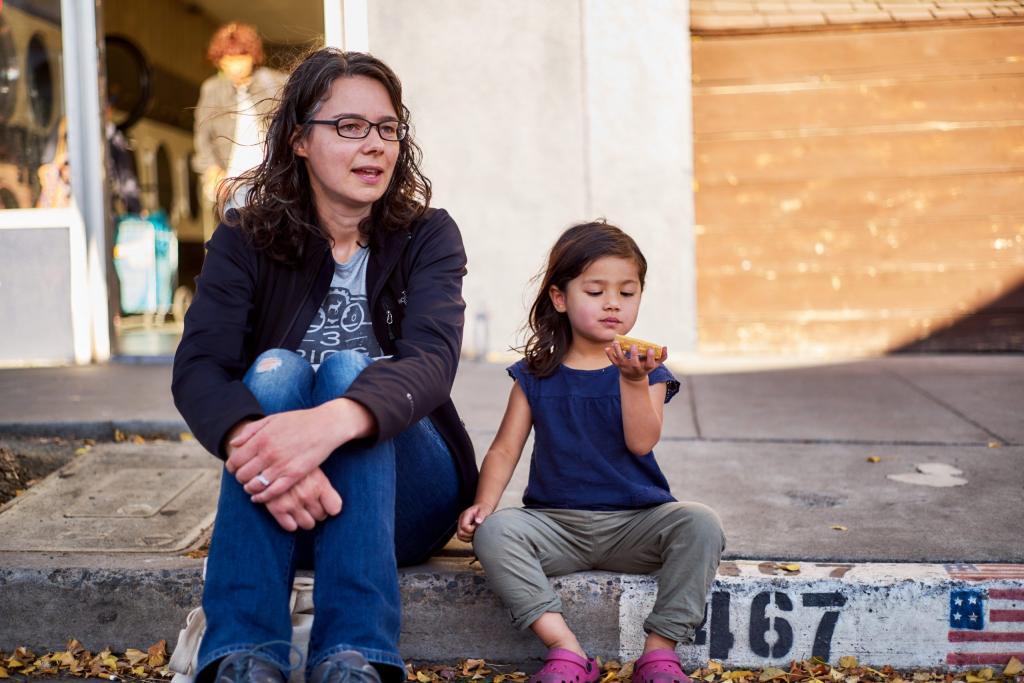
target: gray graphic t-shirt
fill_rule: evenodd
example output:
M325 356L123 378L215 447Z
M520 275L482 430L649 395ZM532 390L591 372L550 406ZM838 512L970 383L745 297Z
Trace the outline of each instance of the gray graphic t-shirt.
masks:
M335 263L335 271L329 290L298 348L297 352L310 362L315 369L330 355L346 349L365 353L372 359L383 358L383 353L373 333L366 289L366 270L369 252L369 248L361 248L344 264Z

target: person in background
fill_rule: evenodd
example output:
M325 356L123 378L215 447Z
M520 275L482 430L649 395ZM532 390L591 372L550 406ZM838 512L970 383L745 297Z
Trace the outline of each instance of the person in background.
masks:
M193 170L201 176L203 193L209 201L216 202L218 189L222 180L238 176L259 165L263 157L263 142L266 132L265 117L275 109L278 95L285 81L285 75L262 65L265 59L261 38L253 26L233 21L219 28L212 37L206 55L219 71L203 82L195 112ZM228 199L234 205L242 204L246 187L240 187L238 192Z
M37 174L40 188L40 192L34 208L65 208L70 205L72 192L70 182L70 170L67 135L67 118L62 117L49 144L43 158L47 160L38 167Z

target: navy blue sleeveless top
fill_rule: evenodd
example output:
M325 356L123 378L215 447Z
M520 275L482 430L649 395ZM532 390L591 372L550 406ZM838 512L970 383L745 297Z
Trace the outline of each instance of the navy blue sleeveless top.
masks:
M561 365L550 377L539 379L528 371L524 359L506 369L510 376L517 381L527 397L532 413L534 432L534 445L528 483L523 500L525 507L591 510L603 511L646 508L675 500L652 452L642 456L633 455L626 446L623 427L618 368L613 365L597 370L578 370ZM666 403L679 391L679 383L665 367L659 366L649 376L649 384L667 383Z

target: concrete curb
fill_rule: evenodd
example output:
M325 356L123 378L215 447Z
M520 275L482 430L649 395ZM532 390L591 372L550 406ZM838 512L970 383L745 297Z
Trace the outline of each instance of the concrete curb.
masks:
M93 439L99 441L112 441L116 430L128 435L139 435L149 439L164 438L177 440L181 434L190 431L183 420L103 420L97 421L32 422L0 422L0 435L51 437L59 437L67 439Z
M782 564L774 562L724 561L710 595L706 620L694 645L679 648L689 668L714 658L731 667L762 667L818 656L834 662L848 654L871 666L949 667L1005 663L1011 655L1024 656L1024 565L846 564L842 563ZM200 603L202 560L137 555L127 559L32 553L0 554L0 579L6 618L0 621L0 650L25 645L38 649L58 649L73 635L90 648L146 646L162 638L173 644L189 610ZM488 588L484 574L466 558L445 557L400 571L403 607L402 654L410 660L430 662L472 657L529 666L543 657L543 649L530 634L513 630L503 607ZM655 601L656 589L654 578L595 571L551 579L564 604L566 616L591 654L622 661L637 657L643 644L642 621Z
M22 644L36 651L60 650L73 636L95 651L107 646L120 650L130 647L145 647L161 639L167 639L172 646L189 610L200 604L202 592L202 560L150 555L118 556L29 553L0 553L0 592L4 605L4 614L0 622L0 649L9 652Z

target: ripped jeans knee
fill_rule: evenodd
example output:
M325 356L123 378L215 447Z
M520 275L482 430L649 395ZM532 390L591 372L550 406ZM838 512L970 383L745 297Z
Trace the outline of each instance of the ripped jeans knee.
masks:
M244 377L243 382L252 393L265 413L270 414L312 407L311 397L315 376L313 368L300 354L284 349L270 349L259 355Z
M269 414L313 407L342 396L356 378L371 362L365 354L355 351L343 350L326 357L316 371L303 356L290 350L276 348L267 350L258 356L246 374L243 381L256 398L264 412Z

